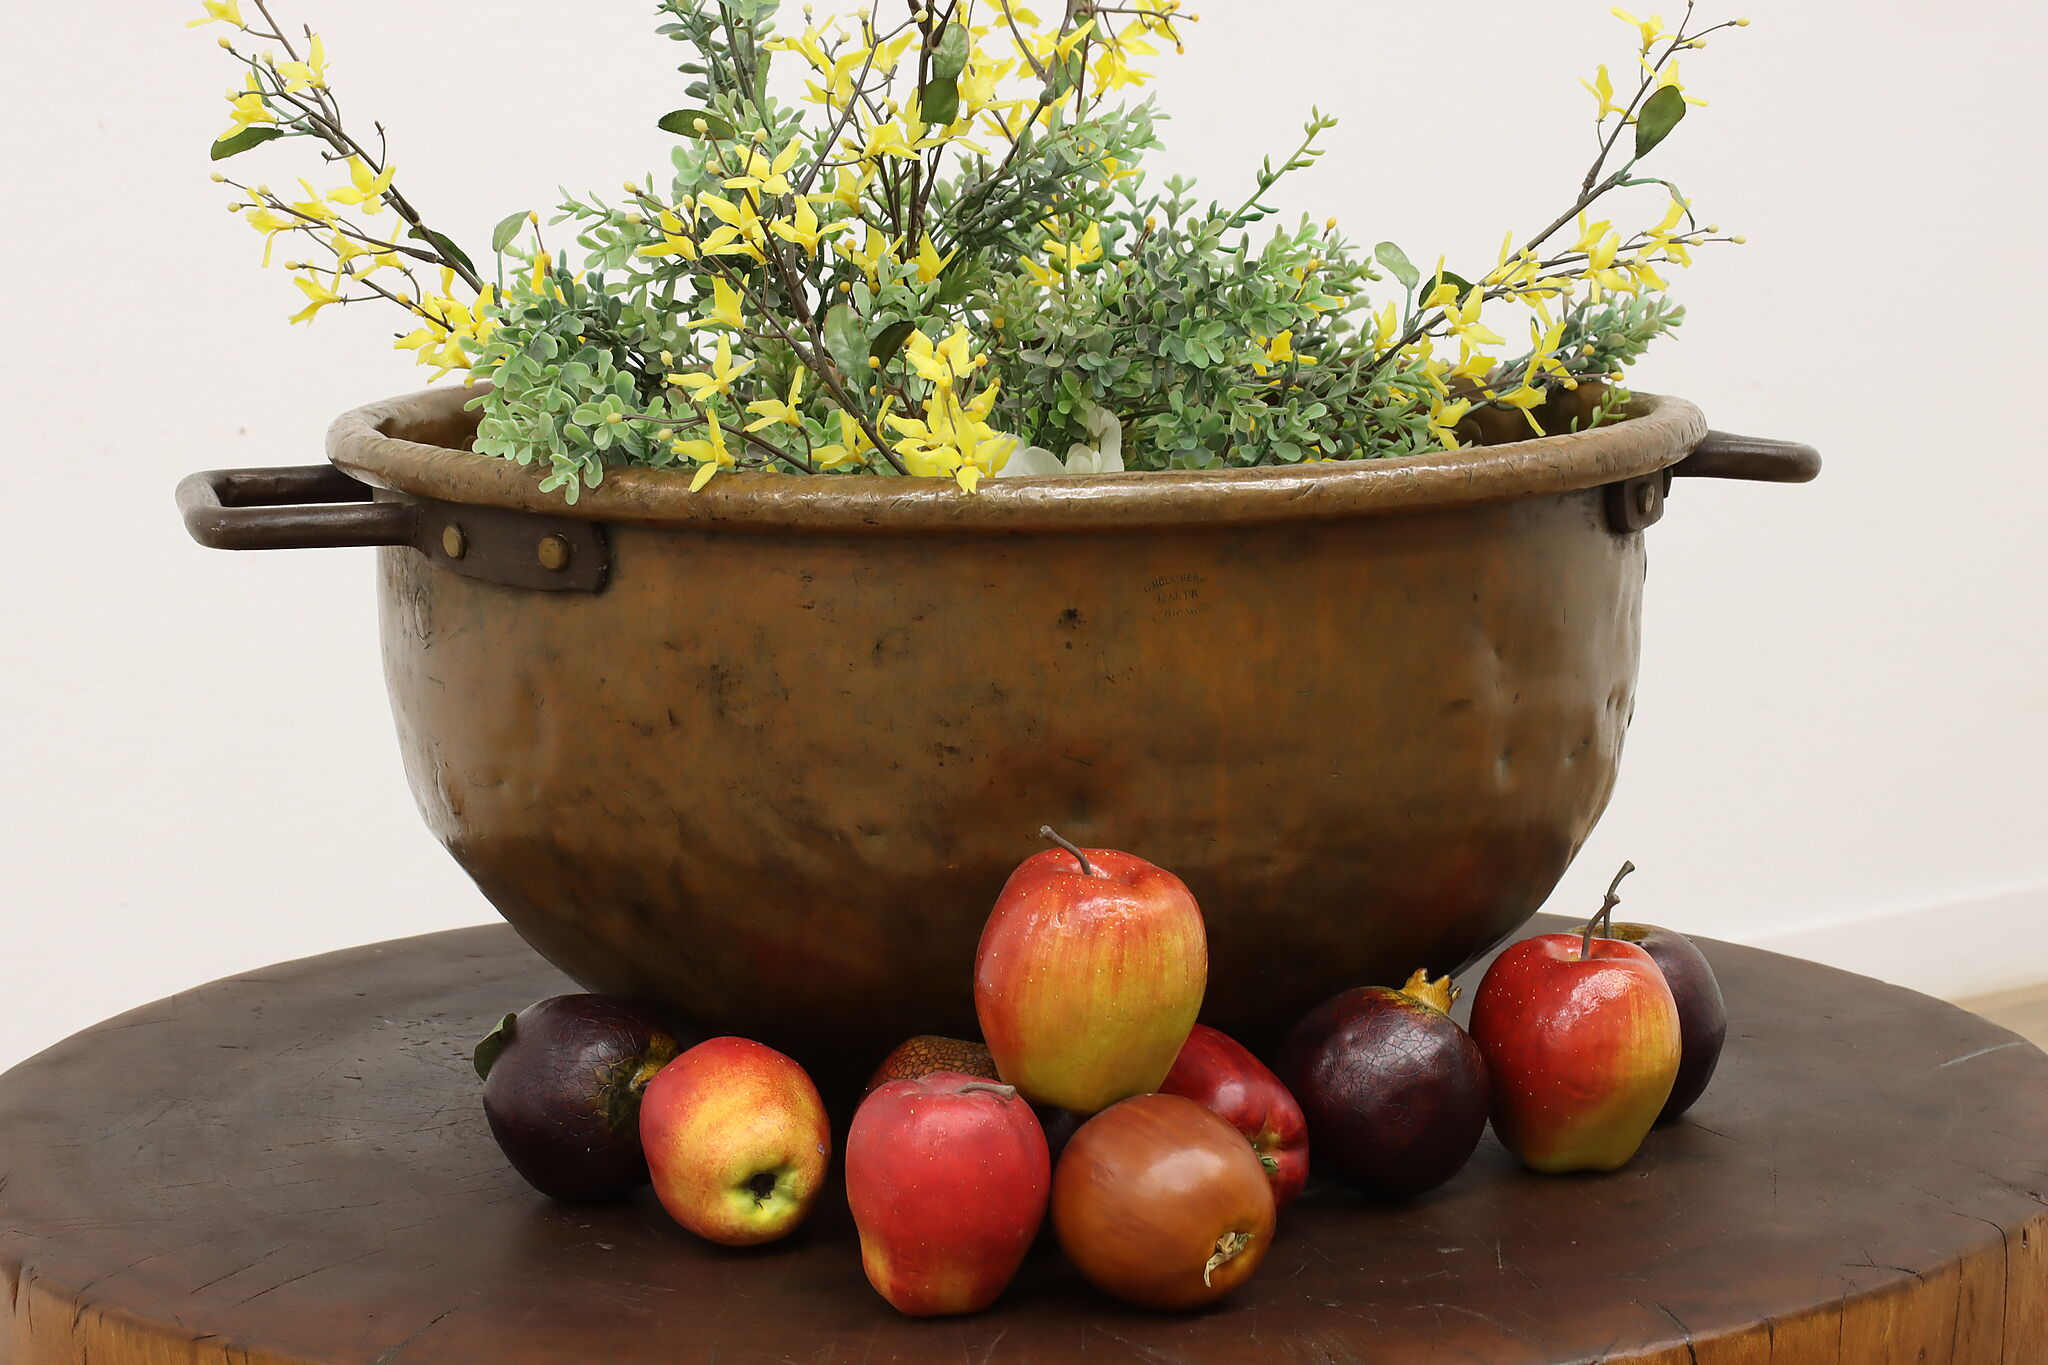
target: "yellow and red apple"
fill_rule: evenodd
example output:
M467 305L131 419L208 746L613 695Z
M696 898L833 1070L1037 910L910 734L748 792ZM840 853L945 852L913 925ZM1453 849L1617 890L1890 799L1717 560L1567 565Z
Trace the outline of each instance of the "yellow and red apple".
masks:
M791 1058L760 1043L737 1037L718 1037L682 1052L652 1079L640 1100L640 1133L652 1182L663 1207L678 1223L709 1240L731 1246L751 1245L783 1238L803 1221L818 1198L830 1160L831 1140L826 1112L811 1077Z
M1063 844L1024 860L1003 886L980 939L975 968L975 998L981 1029L1002 1078L1033 1101L1089 1115L1130 1096L1158 1090L1194 1026L1206 985L1207 949L1201 911L1180 878L1136 856L1111 850L1081 849Z

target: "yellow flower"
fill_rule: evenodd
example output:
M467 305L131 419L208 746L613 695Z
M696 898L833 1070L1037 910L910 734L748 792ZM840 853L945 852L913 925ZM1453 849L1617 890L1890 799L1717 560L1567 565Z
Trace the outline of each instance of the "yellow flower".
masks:
M874 448L860 424L843 409L836 412L840 430L840 441L815 447L811 452L810 459L815 467L830 471L858 462L865 450Z
M1645 19L1640 19L1622 8L1616 7L1610 11L1614 16L1639 29L1642 51L1646 53L1665 32L1661 15L1652 15Z
M715 413L707 411L707 439L676 441L671 448L675 453L696 460L700 465L689 486L690 491L699 491L720 469L733 467L736 462L727 449L722 428Z
M861 268L871 287L879 287L879 265L885 258L894 264L897 260L896 253L901 244L901 239L885 240L870 226L862 246L857 248L843 239L835 245L835 251Z
M771 160L757 151L749 150L745 170L741 175L722 181L725 188L757 190L761 195L790 195L795 191L787 178L787 173L793 166L802 149L801 141L793 140Z
M1582 86L1595 95L1599 102L1596 118L1603 121L1609 114L1626 114L1626 108L1614 101L1614 89L1608 66L1601 64L1594 82L1581 81Z
M310 320L325 306L341 301L341 295L309 273L294 277L294 283L310 301L308 305L290 318L292 324ZM335 285L340 283L340 272L336 273Z
M753 200L747 197L736 203L721 196L706 193L698 196L698 203L720 220L720 224L698 244L703 255L742 254L758 261L765 261L766 232Z
M698 371L667 375L668 382L686 389L692 401L702 405L715 396L729 394L731 384L754 368L755 362L750 359L735 364L732 358L729 337L721 333L710 374Z
M1258 375L1263 376L1268 372L1269 364L1283 364L1294 363L1304 366L1317 364L1315 357L1297 354L1294 348L1292 330L1288 329L1271 338L1254 337L1256 344L1261 348L1262 358L1253 360L1253 368Z
M993 431L985 422L998 392L993 383L973 400L962 404L951 386L936 388L925 404L923 420L890 416L886 421L905 435L894 447L911 474L922 477L952 476L963 489L972 493L981 478L994 474L1015 448L1017 438Z
M932 240L927 234L921 242L915 261L919 281L926 283L933 282L957 254L957 248L941 259Z
M1049 289L1062 278L1060 273L1028 257L1019 257L1019 263L1038 286Z
M920 329L912 332L904 348L905 358L919 376L941 389L949 389L987 363L987 354L974 354L971 339L963 326L956 324L955 329L944 341L936 344Z
M873 124L859 152L860 160L872 162L886 155L907 160L918 159L923 143L912 136L909 126L903 119Z
M287 92L295 92L311 88L326 88L324 41L320 35L315 34L310 37L308 60L304 62L290 61L276 63L274 70L285 79Z
M254 125L276 123L276 119L265 103L259 84L253 72L245 76L245 86L242 91L228 90L225 96L230 104L231 125L217 137L215 141L222 141Z
M835 203L852 212L859 210L864 192L874 173L873 165L857 167L842 167L835 172L831 190L825 193L809 196L812 201L820 204Z
M792 221L773 221L769 227L777 236L801 247L808 255L815 256L824 237L832 233L852 228L853 220L845 220L822 226L807 199L799 198L796 203Z
M1427 423L1445 449L1455 450L1460 448L1462 443L1456 433L1455 427L1469 412L1472 406L1469 400L1463 399L1447 402L1440 397L1434 397Z
M352 184L328 192L327 199L334 203L353 206L360 205L366 215L374 216L383 210L382 197L391 185L395 170L395 163L387 163L382 171L373 174L367 164L358 157L350 157L348 165Z
M705 317L688 321L685 326L693 329L697 327L718 325L737 329L743 326L744 319L741 312L742 296L739 290L721 277L714 277L712 282L714 298L713 307Z
M664 209L658 216L657 222L663 238L659 243L640 246L637 254L648 257L678 257L693 261L698 258L698 247L690 236L684 222L672 212Z
M1091 220L1077 242L1067 242L1055 239L1045 242L1045 250L1049 258L1064 262L1068 269L1100 260L1102 256L1099 225Z
M745 430L752 432L775 424L785 424L798 429L802 428L801 412L797 406L803 383L804 371L800 365L794 372L786 400L769 398L750 402L747 406L747 411L761 414L759 419L747 425Z
M473 305L467 305L447 294L423 298L415 308L426 324L394 342L394 348L414 350L418 363L437 367L431 379L436 381L454 369L466 369L465 385L476 379L464 341L481 344L497 326L487 312L495 297L492 289L486 285ZM452 271L443 270L443 291L453 287Z
M299 182L308 198L290 205L292 210L306 219L316 220L323 223L332 223L339 216L307 179L300 178Z
M228 22L238 28L246 29L246 25L240 13L239 6L240 0L203 0L203 6L206 12L202 17L188 21L186 27L195 27L218 21Z
M265 205L251 205L244 214L245 220L266 236L262 264L266 268L270 265L277 233L298 227L300 221L277 213Z

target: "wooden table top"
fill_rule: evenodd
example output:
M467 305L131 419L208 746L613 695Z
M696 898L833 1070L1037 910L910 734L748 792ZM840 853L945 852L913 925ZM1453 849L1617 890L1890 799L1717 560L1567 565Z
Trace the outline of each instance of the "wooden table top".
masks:
M839 1189L790 1241L739 1253L700 1243L669 1222L651 1198L600 1211L558 1207L526 1189L493 1147L466 1054L491 1021L567 983L496 925L380 944L236 977L133 1011L70 1039L0 1078L0 1275L11 1310L0 1324L0 1364L463 1365L808 1362L1381 1362L1408 1365L1653 1361L1681 1365L2043 1361L2048 1343L2048 1057L2007 1032L1927 997L1789 958L1708 942L1729 1003L1731 1035L1719 1076L1687 1121L1654 1133L1634 1165L1607 1177L1541 1177L1521 1172L1489 1135L1469 1169L1417 1204L1379 1209L1335 1187L1315 1187L1285 1216L1266 1264L1241 1293L1208 1313L1171 1317L1126 1308L1095 1293L1044 1244L996 1308L975 1318L912 1321L893 1314L866 1284Z

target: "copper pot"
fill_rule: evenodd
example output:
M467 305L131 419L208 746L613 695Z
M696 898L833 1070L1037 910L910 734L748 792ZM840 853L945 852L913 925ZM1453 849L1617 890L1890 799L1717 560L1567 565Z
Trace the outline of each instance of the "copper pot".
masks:
M1510 933L1545 900L1607 803L1634 699L1646 527L1678 474L1804 481L1819 469L1810 448L1713 434L1689 402L1645 397L1630 421L1583 433L1409 459L1245 470L995 481L971 496L940 480L727 474L693 495L673 472L620 469L571 508L523 466L465 451L475 426L462 390L445 388L346 413L328 434L329 467L194 474L179 491L192 535L223 548L380 544L381 635L402 753L423 817L492 902L533 946L589 988L649 998L702 1025L755 1037L821 1066L863 1070L907 1035L972 1032L970 961L991 900L1047 822L1076 842L1131 850L1179 873L1202 903L1212 941L1206 1021L1258 1044L1338 988L1460 968Z

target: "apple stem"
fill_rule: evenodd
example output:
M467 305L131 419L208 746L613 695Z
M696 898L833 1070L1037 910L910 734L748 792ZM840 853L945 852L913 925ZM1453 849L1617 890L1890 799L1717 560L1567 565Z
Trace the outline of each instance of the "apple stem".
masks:
M1636 869L1632 861L1625 861L1611 882L1600 907L1584 926L1582 936L1581 961L1591 961L1591 947L1597 925L1603 937L1611 930L1611 911L1620 902L1617 889L1622 880Z
M1611 917L1613 908L1619 904L1617 889L1623 879L1636 869L1632 861L1625 861L1611 882L1596 917L1601 923L1601 930L1603 937L1611 932Z
M1041 836L1057 844L1075 856L1079 863L1084 875L1098 875L1081 849L1060 835L1048 825L1042 825L1039 831Z
M1014 1086L992 1082L974 1081L960 1086L954 1093L958 1094L979 1093L992 1093L1004 1099L1014 1098L1018 1093Z

